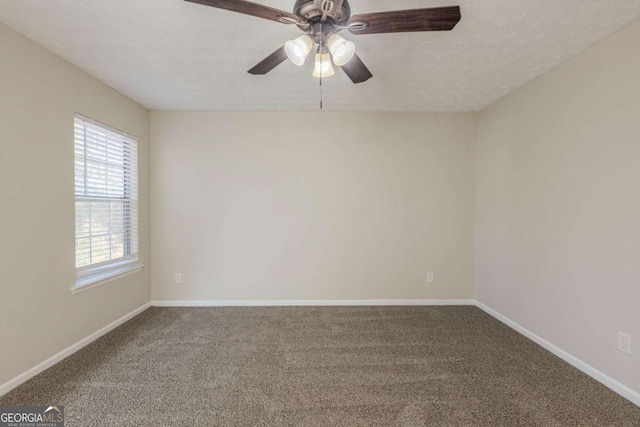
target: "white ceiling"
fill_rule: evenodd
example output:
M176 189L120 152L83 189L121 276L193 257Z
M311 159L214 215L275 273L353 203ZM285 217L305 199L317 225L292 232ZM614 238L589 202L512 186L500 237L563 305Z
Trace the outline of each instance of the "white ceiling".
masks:
M286 41L302 33L295 27L177 0L0 0L0 21L151 109L220 110L318 110L320 91L317 80L311 76L312 60L300 68L287 61L265 76L251 76L246 71ZM323 84L325 110L390 111L477 111L640 17L640 0L351 0L352 14L460 4L463 18L452 32L385 34L354 36L347 32L343 36L356 42L357 52L375 76L367 82L355 86L340 70ZM256 0L263 4L290 11L295 0Z

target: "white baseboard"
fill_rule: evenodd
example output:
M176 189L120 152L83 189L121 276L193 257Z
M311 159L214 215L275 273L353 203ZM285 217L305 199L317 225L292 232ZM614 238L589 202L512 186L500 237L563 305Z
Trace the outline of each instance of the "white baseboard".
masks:
M136 316L151 306L151 303L147 303L142 306L125 315L104 327L54 355L25 372L8 381L0 386L0 397L27 381L36 375L42 372L94 341Z
M237 307L246 306L410 306L433 306L456 305L474 305L476 300L468 299L441 299L417 300L413 299L403 300L381 300L375 299L373 300L211 300L207 301L199 300L160 300L152 301L151 304L158 307L220 307L233 306Z
M151 306L164 307L205 307L242 306L389 306L399 306L403 305L422 306L475 305L487 313L541 346L581 371L640 407L640 394L618 381L612 378L508 318L482 303L476 300L464 299L447 299L445 300L260 300L216 301L181 300L171 301L154 301L145 304L37 365L0 386L0 397L13 389L99 338L142 312Z
M640 406L640 393L639 393L607 375L564 350L525 328L514 321L499 313L481 302L476 301L476 306L503 323L520 333L576 368L637 405Z

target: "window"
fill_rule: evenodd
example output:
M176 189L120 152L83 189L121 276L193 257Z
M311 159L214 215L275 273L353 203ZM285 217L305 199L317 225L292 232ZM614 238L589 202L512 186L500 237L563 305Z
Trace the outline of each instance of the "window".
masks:
M98 285L123 275L138 271L142 266L138 265L138 199L137 142L135 138L96 122L80 115L76 114L74 127L75 151L75 249L76 283L74 291Z

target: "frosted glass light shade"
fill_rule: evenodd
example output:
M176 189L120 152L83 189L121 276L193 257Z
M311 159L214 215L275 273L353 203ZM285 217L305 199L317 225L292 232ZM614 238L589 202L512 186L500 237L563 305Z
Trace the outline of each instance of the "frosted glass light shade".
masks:
M328 38L327 42L327 46L332 57L334 64L338 66L342 66L349 62L353 57L355 53L355 44L352 42L345 39L337 34L333 34Z
M332 65L330 53L325 53L323 54L316 54L315 65L313 75L315 77L320 77L324 78L334 76L335 72Z
M287 41L285 44L285 51L288 59L296 65L301 66L303 65L305 61L313 46L313 40L307 35L303 35L293 40Z

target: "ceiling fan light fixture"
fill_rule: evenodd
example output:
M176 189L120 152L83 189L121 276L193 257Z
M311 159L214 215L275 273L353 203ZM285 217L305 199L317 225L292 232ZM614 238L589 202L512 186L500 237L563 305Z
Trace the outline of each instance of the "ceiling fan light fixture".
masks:
M303 35L293 40L290 40L285 43L285 51L288 59L296 65L301 66L303 65L308 55L312 49L314 44L310 36L306 35Z
M329 53L322 53L324 54L317 53L315 59L315 65L313 75L315 77L320 77L324 78L333 76L335 73L334 69L332 65L331 57Z
M345 39L337 34L332 34L327 41L327 46L332 57L334 64L338 66L343 66L351 60L355 54L355 44L352 42Z

